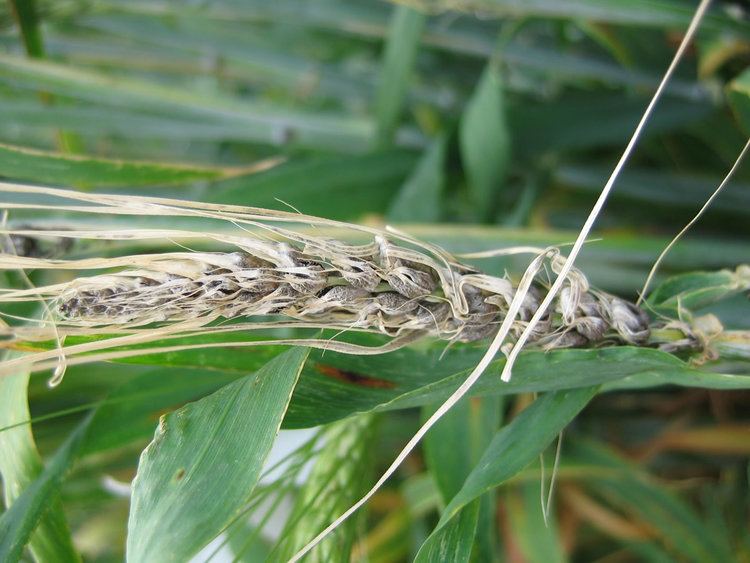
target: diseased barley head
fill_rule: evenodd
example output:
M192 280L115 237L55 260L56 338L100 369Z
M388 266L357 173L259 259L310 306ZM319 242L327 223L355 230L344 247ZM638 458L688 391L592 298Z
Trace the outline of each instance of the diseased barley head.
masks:
M510 280L486 275L456 261L444 263L425 253L394 244L380 235L372 245L352 246L339 241L310 239L306 245L256 240L233 253L180 252L147 256L142 267L124 268L117 272L73 280L60 293L56 303L61 325L82 327L135 326L199 319L230 319L275 315L334 328L370 329L391 336L422 332L442 339L468 342L491 336L505 316L516 291ZM533 340L546 348L581 346L610 339L642 345L649 337L648 317L634 305L600 291L592 291L583 273L573 270L552 311L538 324ZM524 328L538 308L542 286L540 282L525 294L514 330L516 334ZM554 271L559 265L559 255L554 254L549 264Z

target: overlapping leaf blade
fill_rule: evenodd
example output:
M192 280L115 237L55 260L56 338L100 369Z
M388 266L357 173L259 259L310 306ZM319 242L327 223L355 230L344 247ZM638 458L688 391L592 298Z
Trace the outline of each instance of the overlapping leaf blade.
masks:
M193 555L224 529L247 501L259 477L266 456L278 431L307 352L296 348L277 357L256 373L226 386L212 395L164 417L160 423L155 439L143 452L133 487L132 502L128 530L127 557L129 561L182 561Z

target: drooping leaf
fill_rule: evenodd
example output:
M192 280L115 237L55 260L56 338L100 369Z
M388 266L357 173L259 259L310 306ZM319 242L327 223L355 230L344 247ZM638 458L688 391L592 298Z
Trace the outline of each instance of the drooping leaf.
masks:
M258 480L263 464L278 431L307 352L303 349L293 349L274 359L256 373L228 385L208 397L184 407L162 418L154 440L143 452L134 482L128 528L127 557L128 561L182 561L195 554L223 529L245 504Z
M549 393L538 399L496 434L458 493L453 498L444 511L434 531L423 545L420 551L432 552L436 549L435 545L442 542L443 530L459 513L462 509L488 491L502 483L520 471L540 454L560 431L580 412L597 392L598 387L584 387L574 390Z

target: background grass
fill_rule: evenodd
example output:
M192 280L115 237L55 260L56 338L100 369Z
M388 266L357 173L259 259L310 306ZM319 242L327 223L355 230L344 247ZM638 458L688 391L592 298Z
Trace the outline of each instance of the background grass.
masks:
M520 245L572 242L675 49L696 4L687 0L467 1L392 4L375 0L175 1L74 0L26 2L10 0L0 7L0 177L13 181L267 207L373 224L395 223L412 234L459 252ZM362 515L316 552L319 560L423 560L527 561L750 560L749 365L736 357L695 367L659 351L621 349L525 354L510 385L499 383L499 360L478 384L475 397L455 410ZM61 388L46 389L47 373L3 379L1 448L6 503L25 493L0 520L3 555L11 559L30 553L42 560L117 561L124 557L129 502L111 481L130 482L159 417L189 402L185 416L197 418L204 442L216 431L239 438L276 419L247 416L243 427L216 427L203 415L240 382L280 363L282 349L268 348L187 352L70 369ZM319 438L298 450L274 478L242 485L242 518L226 502L200 536L223 538L208 552L249 561L285 559L356 499L435 404L454 388L481 354L483 345L457 346L441 357L441 345L426 344L377 358L311 352L289 403L272 407L285 429L327 424ZM750 28L741 3L716 2L618 185L579 266L602 288L634 299L655 257L715 188L738 154L750 127ZM687 238L670 253L658 277L750 263L750 170L745 167ZM584 406L564 437L552 513L545 524L540 507L541 462L550 474L553 452L537 457ZM750 330L750 307L745 296L730 290L695 313L717 313L727 329ZM168 543L187 544L165 532L147 537L138 530L132 526L130 558L168 560ZM491 273L522 272L523 260L483 260L481 267ZM76 242L72 248L39 247L38 252L78 254L119 251ZM237 463L262 464L266 448L237 446ZM9 217L18 225L42 220L19 211ZM221 469L209 464L208 471L222 488ZM665 303L676 292L674 284L661 290ZM693 289L721 282L702 276ZM272 406L241 403L256 414ZM28 420L26 392L34 425L9 426ZM191 499L180 488L169 502ZM519 415L537 393L550 392ZM289 515L286 524L273 521L271 513ZM200 509L184 508L188 522ZM167 481L181 470L170 466Z

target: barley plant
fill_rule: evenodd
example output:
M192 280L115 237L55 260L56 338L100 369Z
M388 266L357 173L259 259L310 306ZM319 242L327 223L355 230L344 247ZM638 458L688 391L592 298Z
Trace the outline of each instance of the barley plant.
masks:
M293 0L257 1L7 0L0 9L0 477L0 561L257 562L267 561L472 562L643 561L750 562L750 162L750 29L747 3L728 0L464 0Z

